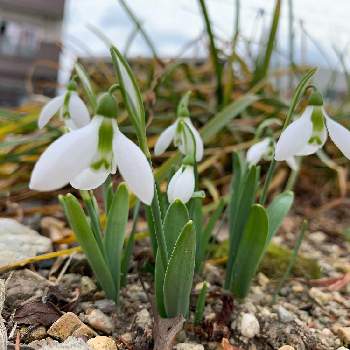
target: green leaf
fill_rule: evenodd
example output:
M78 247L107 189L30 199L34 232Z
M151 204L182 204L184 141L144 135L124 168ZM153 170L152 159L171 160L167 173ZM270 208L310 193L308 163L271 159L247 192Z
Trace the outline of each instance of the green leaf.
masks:
M65 212L71 227L82 249L85 254L96 277L106 294L108 298L112 299L117 302L118 300L118 296L112 276L112 275L104 258L103 254L99 248L85 215L77 199L73 195L69 194L64 197L60 197L60 200L63 205Z
M228 105L219 112L203 127L201 131L201 135L204 141L204 142L208 142L212 138L233 119L239 115L243 111L259 99L259 97L255 95L248 94L241 97L234 102Z
M188 315L189 307L189 302L193 279L195 263L195 254L196 244L195 233L193 227L193 222L189 221L183 229L176 243L168 264L168 265L165 275L163 291L164 293L164 301L167 317L175 317L181 314L185 317Z
M214 211L211 215L207 224L200 237L196 236L197 243L196 258L196 271L199 272L203 265L206 255L211 235L212 237L213 230L223 211L225 206L225 202L222 198Z
M269 234L267 242L268 245L271 241L271 240L275 234L282 223L283 220L289 211L293 203L294 199L294 195L292 191L287 191L277 195L267 209L267 212L269 220Z
M230 200L230 204L237 201L237 207L234 213L234 217L229 218L230 225L229 240L230 244L229 253L229 258L227 270L227 275L225 283L225 288L228 288L232 280L233 268L244 231L252 205L255 200L257 188L258 187L259 171L256 166L252 166L247 172L239 185L240 189L238 192L238 198L233 191Z
M123 56L115 46L112 46L111 49L112 61L118 77L118 81L120 85L122 95L128 112L131 119L136 130L140 145L142 150L145 151L147 149L147 145L145 125L145 113L142 99L140 91L137 84L136 79L129 65Z
M273 50L276 39L276 36L279 23L281 6L281 0L276 0L274 12L273 16L270 30L269 37L266 44L266 48L264 53L259 53L252 82L252 85L254 85L262 79L266 77L269 68Z
M128 221L129 203L129 197L127 187L125 183L121 183L118 187L114 195L110 209L107 216L107 221L104 239L104 246L106 258L115 283L117 292L119 292L120 286L120 277L122 253L123 246L125 237L126 227Z
M203 286L197 300L195 312L194 323L197 325L201 323L203 319L205 304L207 294L208 286L207 282L205 280L203 283Z
M268 218L267 213L263 206L258 204L254 204L251 209L239 247L238 252L233 271L233 276L230 289L234 295L239 298L243 298L247 295L252 280L255 275L257 269L264 252L268 238L269 232Z
M179 200L175 200L169 207L166 214L163 225L167 248L168 250L168 255L170 255L174 248L174 246L180 235L189 218L188 212L186 206ZM158 311L162 317L166 317L166 313L164 303L164 298L163 291L165 272L162 262L160 258L160 254L158 250L155 265L155 281L156 299Z
M74 67L77 74L81 82L83 88L85 92L90 104L94 111L96 108L97 104L96 97L93 90L88 74L80 63L76 63Z

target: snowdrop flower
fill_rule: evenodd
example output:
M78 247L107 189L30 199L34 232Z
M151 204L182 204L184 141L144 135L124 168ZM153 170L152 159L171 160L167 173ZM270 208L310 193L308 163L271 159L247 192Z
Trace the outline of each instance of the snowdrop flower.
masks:
M152 201L154 190L154 178L150 165L141 149L123 134L120 131L114 118L117 114L117 106L114 97L108 93L104 93L98 103L97 114L88 125L63 135L49 146L36 163L32 173L29 187L34 190L45 191L56 190L70 183L74 188L84 190L94 189L104 183L109 174L114 174L117 168L132 192L143 202L149 205Z
M256 143L250 147L247 153L247 161L250 166L255 165L262 159L266 160L268 161L272 159L274 151L275 145L274 140L270 137L266 137L261 141ZM298 170L298 165L294 157L292 156L288 158L287 157L286 161L288 165L292 170Z
M316 91L310 98L309 105L298 119L289 125L281 134L276 146L275 157L276 160L285 160L296 155L309 155L314 153L318 150L323 147L327 139L328 133L333 142L346 157L350 160L350 132L344 127L330 118L327 114L323 107L323 103L322 96Z
M68 84L67 91L61 96L59 96L52 99L44 106L41 112L38 120L38 124L39 128L43 128L51 119L56 113L60 111L60 114L68 128L74 130L86 126L90 120L90 116L87 107L83 101L76 92L76 85L73 81Z
M195 187L195 182L194 169L192 165L183 165L173 176L170 181L168 187L167 193L169 202L172 203L177 199L180 199L183 203L187 203L190 200L194 193Z
M161 155L169 146L173 142L175 146L179 149L182 154L192 156L195 154L195 158L197 162L201 161L203 157L203 142L199 132L195 128L190 119L188 107L190 92L189 92L183 96L183 97L179 103L177 110L177 120L163 131L160 136L155 145L154 152L156 156Z

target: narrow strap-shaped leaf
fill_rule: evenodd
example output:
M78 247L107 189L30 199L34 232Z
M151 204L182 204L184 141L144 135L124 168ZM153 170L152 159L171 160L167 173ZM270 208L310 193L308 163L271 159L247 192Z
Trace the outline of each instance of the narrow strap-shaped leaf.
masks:
M122 259L121 268L121 286L126 286L127 278L127 274L129 267L133 249L134 245L137 222L139 217L140 206L141 204L139 200L138 199L133 210L133 223L130 235L128 239Z
M121 92L127 109L136 130L139 141L141 148L144 152L148 151L146 136L145 123L145 113L141 95L137 84L136 79L129 65L123 56L116 47L112 46L111 49L111 53L113 64L117 74L119 83L121 88Z
M186 206L179 200L175 200L169 207L165 216L163 225L168 253L169 257L172 252L175 244L179 237L184 227L189 219L189 215ZM155 265L155 285L156 299L158 311L162 317L166 317L166 313L164 303L163 287L164 283L165 271L158 250Z
M76 63L74 67L77 74L82 84L84 90L88 99L90 104L94 110L95 111L97 104L95 95L91 84L89 78L89 76L81 64L77 63Z
M169 256L173 250L174 246L180 235L182 230L185 225L189 220L189 216L188 211L184 203L180 200L175 200L169 207L167 211L165 216L163 225L167 247Z
M129 197L127 188L125 183L121 183L118 187L114 195L112 203L108 214L106 227L104 241L104 245L106 257L106 261L107 261L115 283L117 292L119 291L120 285L120 276L121 266L122 250L124 242L126 227L128 219L129 203Z
M251 209L247 223L246 223L244 232L241 239L233 270L233 276L230 289L235 296L239 298L243 298L247 295L252 280L255 274L260 261L263 255L268 237L269 232L268 223L268 218L266 210L260 204L254 204Z
M205 280L203 283L203 286L198 297L198 299L196 305L194 321L195 324L197 325L201 323L203 319L205 304L207 294L208 286L207 282Z
M201 237L196 237L197 240L199 240L199 245L197 245L196 256L196 271L200 271L203 265L203 264L206 254L208 247L209 242L213 232L213 230L223 211L225 206L225 204L224 200L220 200L220 201L213 213L212 213L206 226L202 233Z
M70 225L74 232L78 241L82 248L97 279L101 285L107 296L117 302L118 296L111 273L100 249L99 248L92 231L88 223L85 215L77 199L73 195L69 194L64 197L59 197L63 206Z
M189 221L183 229L176 243L168 264L168 265L165 275L163 291L164 293L164 301L167 317L171 318L180 315L187 316L189 309L189 302L193 279L195 263L195 252L196 246L195 235L193 227L193 222Z
M282 223L283 220L288 213L293 203L294 199L294 195L292 191L287 191L277 195L267 209L268 216L269 220L269 234L267 244L271 243L271 240L275 234Z
M236 217L232 220L234 220L230 233L229 261L227 273L232 275L233 269L237 255L241 240L248 218L251 207L255 200L256 192L258 184L259 172L258 167L252 166L249 170L245 177L243 184L242 182L243 189L241 190L237 212ZM235 198L231 198L231 200L238 200ZM230 282L232 282L232 277L231 280L228 276ZM228 281L225 286L229 285Z

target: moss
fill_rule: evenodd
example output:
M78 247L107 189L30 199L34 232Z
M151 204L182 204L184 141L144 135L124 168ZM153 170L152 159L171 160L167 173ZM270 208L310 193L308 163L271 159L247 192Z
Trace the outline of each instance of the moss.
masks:
M274 244L270 244L265 255L260 264L259 270L269 277L273 279L282 277L287 268L292 252L290 249ZM316 259L311 259L299 254L291 273L291 277L300 277L308 279L316 279L321 277L321 269ZM219 244L213 244L210 248L210 258L215 259L219 259L228 255L228 241L225 241Z

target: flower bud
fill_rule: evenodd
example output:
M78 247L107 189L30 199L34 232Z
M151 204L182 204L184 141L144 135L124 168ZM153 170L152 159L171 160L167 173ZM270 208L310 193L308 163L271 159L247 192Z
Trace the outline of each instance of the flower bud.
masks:
M100 115L104 117L110 118L114 118L116 117L118 113L118 109L117 102L114 96L107 92L105 93L104 93L99 97L96 112L97 115Z

